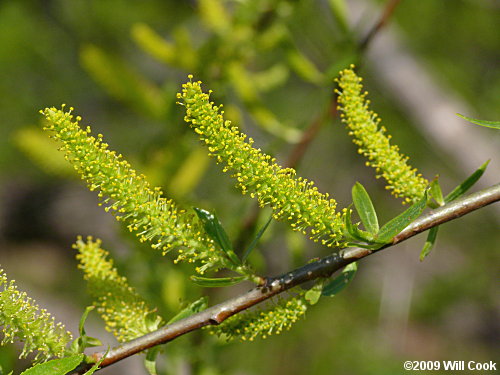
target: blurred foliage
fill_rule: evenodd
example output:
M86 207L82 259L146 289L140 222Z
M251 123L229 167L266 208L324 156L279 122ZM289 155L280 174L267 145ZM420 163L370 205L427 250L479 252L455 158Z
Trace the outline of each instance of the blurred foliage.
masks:
M232 182L215 168L182 121L183 111L175 105L175 94L190 72L214 89L217 103L224 103L226 116L243 128L266 151L283 163L305 129L319 117L324 125L302 161L299 172L336 197L343 207L349 202L350 188L359 178L370 193L381 215L389 218L398 208L364 165L339 122L321 115L329 110L337 72L352 62L362 61L372 104L400 147L429 179L439 172L452 187L470 173L432 148L390 96L379 88L368 63L358 54L356 43L376 20L377 14L352 15L348 1L327 0L224 0L127 2L122 0L96 1L40 1L23 0L0 2L0 109L3 135L0 139L1 231L5 226L15 196L26 187L41 185L60 195L53 186L71 184L67 170L34 127L41 121L38 109L67 102L77 108L80 114L139 170L147 176L152 185L162 185L170 197L198 207L216 208L232 239L236 238L252 203L240 197ZM396 257L402 264L391 263L391 251L361 262L358 277L346 292L309 309L307 317L286 334L255 343L226 344L198 331L169 345L163 371L174 374L189 365L194 374L242 373L287 374L399 374L404 360L466 359L491 360L498 349L498 291L490 281L497 273L498 255L491 252L500 239L492 209L442 227L435 251L422 265L418 261L419 243ZM498 6L494 1L458 0L451 3L424 0L400 2L393 19L410 50L428 63L438 83L460 94L483 118L500 119L500 74L498 68L500 41L496 27ZM200 289L186 280L187 270L183 265L174 267L145 246L138 248L123 230L118 237L111 235L109 248L116 251L116 266L163 316L177 312L188 301L199 297ZM274 222L264 235L261 248L250 255L262 274L276 274L326 252ZM60 298L83 307L88 300L75 300L84 288L74 262L67 260L71 244L85 221L64 229L64 235L33 239L27 246L52 246L65 271L46 284ZM398 303L398 293L386 295L386 283L399 284L394 268L405 269L411 298L410 312L384 316L389 303ZM11 274L38 284L28 267L8 268L23 260L21 251L12 259L19 241L0 232L2 265ZM13 348L0 348L0 363L6 371L16 364ZM20 225L29 228L41 207L30 204ZM229 296L227 291L210 292L212 304ZM42 219L45 224L54 213L50 209ZM48 225L48 232L61 231Z

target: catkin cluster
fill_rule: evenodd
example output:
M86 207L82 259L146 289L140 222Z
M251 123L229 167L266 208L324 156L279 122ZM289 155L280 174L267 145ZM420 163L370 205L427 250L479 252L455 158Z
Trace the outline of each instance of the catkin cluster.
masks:
M3 337L0 344L13 343L15 339L24 342L24 348L19 358L23 358L32 352L37 351L34 361L44 361L52 357L60 357L64 355L66 345L71 341L72 337L70 333L65 330L64 326L60 323L54 323L54 318L44 309L40 309L31 298L29 298L25 292L20 292L15 285L13 280L9 282L4 271L0 267L0 329L3 333Z
M109 253L102 249L100 239L94 241L90 236L85 243L80 237L74 246L79 252L77 258L80 262L79 267L84 273L84 278L88 284L88 291L95 300L97 310L105 322L107 330L113 333L120 342L128 341L157 329L162 321L133 288L129 286L126 278L119 275L111 260L107 259Z
M182 86L182 93L178 93L178 98L186 109L185 119L199 136L206 145L211 155L220 163L224 164L224 172L231 170L237 181L237 186L243 194L247 193L256 198L261 206L270 206L273 210L273 215L275 219L288 222L294 230L307 234L314 240L328 246L339 246L342 238L342 214L336 211L336 201L325 194L319 192L312 181L296 176L295 170L290 168L282 168L277 164L275 159L256 148L252 147L253 140L242 133L228 121L224 121L222 111L210 101L209 94L202 92L201 82L193 82L191 80Z
M342 120L350 130L349 135L353 136L353 142L359 147L358 152L368 158L367 165L376 169L377 178L382 177L387 181L387 189L391 190L393 195L404 198L406 202L415 202L423 196L429 182L407 163L408 158L400 153L398 146L390 144L391 135L386 135L386 128L380 125L380 117L368 108L370 103L366 98L368 92L362 92L363 88L361 83L362 79L356 75L351 65L351 69L346 69L340 72L340 76L337 80L340 90L336 91L339 95L338 100Z
M285 330L289 330L294 323L304 316L307 310L307 304L301 296L286 300L282 300L275 306L267 310L246 312L235 315L229 318L221 324L217 326L209 327L210 332L218 336L224 335L227 339L231 339L238 338L243 341L252 341L257 337L266 338L270 335L275 334L279 334Z
M216 251L212 240L207 237L201 225L194 216L177 207L173 201L164 197L160 188L151 188L144 175L136 173L122 155L108 149L108 144L104 143L100 134L96 137L92 136L90 126L84 129L79 126L80 116L75 117L71 114L73 108L66 112L62 109L48 108L42 111L48 121L44 129L52 132L52 137L63 143L60 149L65 153L65 157L86 182L91 191L96 190L106 210L112 212L117 219L126 222L129 230L136 233L141 242L149 241L154 249L159 249L165 253L174 248L178 249L177 261L186 260L190 262L199 261L205 265L198 270L225 265L225 260L221 252Z

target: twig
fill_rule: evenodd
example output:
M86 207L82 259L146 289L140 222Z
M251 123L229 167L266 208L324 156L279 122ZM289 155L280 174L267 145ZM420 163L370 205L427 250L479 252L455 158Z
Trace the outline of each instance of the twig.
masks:
M308 147L319 131L327 119L331 118L335 118L337 115L337 95L333 93L333 97L329 101L326 110L313 120L305 130L302 135L300 140L292 149L286 161L285 166L289 168L296 168L300 161L303 157Z
M156 331L120 345L111 350L100 366L105 367L147 349L173 340L185 334L205 326L219 324L231 316L300 284L321 277L327 277L352 262L372 254L372 250L357 248L348 248L306 265L288 273L268 279L266 285L259 287L179 321L161 328ZM432 211L418 219L411 224L399 234L393 238L392 242L380 250L393 246L433 227L458 218L487 205L500 201L500 183L464 197ZM91 365L86 365L78 368L71 373L83 374ZM97 361L104 355L103 351L92 355L92 359Z
M399 4L401 0L390 0L386 5L382 14L380 18L376 24L372 28L362 40L359 44L359 51L364 52L367 48L378 32L385 26Z

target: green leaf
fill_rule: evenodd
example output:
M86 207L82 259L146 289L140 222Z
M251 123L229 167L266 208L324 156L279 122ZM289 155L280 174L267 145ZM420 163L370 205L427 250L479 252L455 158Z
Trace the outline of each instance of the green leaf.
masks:
M204 287L224 287L234 285L239 283L247 279L247 276L230 277L216 278L210 278L195 276L194 275L190 277L193 282L198 285Z
M437 226L430 229L425 243L420 255L420 261L423 261L425 257L429 254L434 246L437 236L439 226Z
M319 300L322 294L322 291L326 282L326 279L320 279L315 285L306 292L304 296L307 301L308 301L310 305L312 305L316 304Z
M178 313L172 318L167 322L167 324L171 324L206 309L208 305L208 297L204 296L206 297L202 297L189 305Z
M98 362L97 362L93 365L91 369L84 373L84 375L92 375L99 367L106 357L109 352L109 346L107 350L105 353Z
M157 315L157 311L150 311L145 317L145 324L147 328L148 331L151 332L157 330L162 321L161 317Z
M84 336L86 334L84 326L86 320L90 311L94 310L95 308L95 306L87 306L80 320L79 325L79 332L80 336Z
M500 121L490 121L475 119L457 113L458 116L472 123L482 126L496 129L500 129Z
M85 330L84 326L89 313L96 307L94 306L88 306L83 313L79 323L79 335L81 336L74 340L71 345L70 352L75 354L79 353L83 353L86 348L99 346L103 345L99 339L87 336Z
M472 187L480 178L484 173L490 161L488 160L484 163L473 173L463 182L447 195L444 199L446 203L450 202L456 199L462 195Z
M438 176L431 181L429 190L429 194L436 202L440 206L444 205L445 202L443 196L441 188L438 180Z
M428 197L428 191L426 190L423 197L418 201L411 206L401 214L396 217L385 224L380 230L377 237L377 242L384 243L389 243L392 239L395 236L399 233L417 218L421 215L426 206Z
M347 232L346 236L355 241L370 242L373 240L373 236L369 233L361 230L356 225L352 223L350 205L347 210L346 214L344 218L345 227L346 227L348 234Z
M248 247L244 253L242 257L242 261L243 263L247 259L251 252L255 247L258 242L268 227L272 220L273 216L271 215L268 220L265 224L259 231Z
M157 355L159 354L160 350L160 346L156 346L146 351L146 356L144 359L144 364L146 368L150 375L157 375L156 362Z
M47 362L36 365L25 371L20 375L64 375L70 371L76 368L85 358L84 354L77 354L72 356L59 359L52 360Z
M228 258L235 266L239 266L242 264L240 260L237 256L232 249L232 246L226 233L215 213L213 214L203 209L198 208L194 207L194 209L201 221L207 233L215 242L226 254Z
M357 263L353 262L346 266L342 271L340 275L335 278L322 289L322 295L327 296L333 296L337 294L345 288L353 279L357 271Z
M357 211L364 226L367 231L374 235L378 234L379 228L377 215L372 202L366 190L363 185L358 182L352 187L352 199Z

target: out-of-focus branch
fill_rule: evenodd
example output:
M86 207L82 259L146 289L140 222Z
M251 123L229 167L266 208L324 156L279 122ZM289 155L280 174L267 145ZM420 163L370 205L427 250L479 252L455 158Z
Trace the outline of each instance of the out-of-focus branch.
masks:
M391 0L387 2L387 3L381 16L377 22L362 40L359 44L359 49L361 52L365 51L370 43L376 35L388 22L390 18L399 4L401 0Z
M189 317L164 327L156 331L113 348L102 362L101 367L106 367L123 359L155 346L169 342L185 334L205 326L219 324L229 317L302 283L321 277L328 277L350 263L370 255L374 251L360 248L348 248L306 265L295 270L273 278L269 278L264 286L257 287L241 295L228 300ZM500 201L500 183L457 200L432 211L413 222L399 234L393 238L392 242L378 251L395 245L429 229L460 217L487 205ZM82 374L91 366L87 365L78 368L71 373ZM93 360L98 360L105 354L102 352L91 355Z

